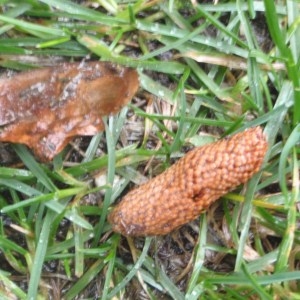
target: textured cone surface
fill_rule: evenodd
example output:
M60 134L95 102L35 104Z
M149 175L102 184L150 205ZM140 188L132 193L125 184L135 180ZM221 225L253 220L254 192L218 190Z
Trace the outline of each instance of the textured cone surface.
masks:
M268 145L265 137L260 127L255 127L208 145L196 148L189 152L174 165L158 176L128 193L109 215L108 219L112 226L113 230L127 236L138 236L163 235L196 218L200 213L208 208L213 202L239 185L248 181L261 167Z

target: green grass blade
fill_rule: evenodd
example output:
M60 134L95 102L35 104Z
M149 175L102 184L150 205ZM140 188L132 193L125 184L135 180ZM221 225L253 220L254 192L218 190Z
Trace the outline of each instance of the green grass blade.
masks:
M32 267L30 271L30 277L28 289L28 296L27 294L28 299L38 299L38 289L40 282L41 275L43 264L47 250L47 246L49 241L49 237L51 226L52 221L56 214L54 212L48 211L43 221L42 231L41 231L40 235L37 239L38 241L36 251L33 259L33 263Z
M55 191L57 188L41 167L36 161L26 148L25 146L15 144L13 147L24 163L28 168L39 180L47 189L51 191Z
M140 256L131 270L125 277L122 281L123 282L120 283L114 288L112 290L107 296L107 299L111 299L112 298L119 293L134 276L135 276L139 269L142 265L145 258L149 249L152 239L150 238L146 238L143 250Z

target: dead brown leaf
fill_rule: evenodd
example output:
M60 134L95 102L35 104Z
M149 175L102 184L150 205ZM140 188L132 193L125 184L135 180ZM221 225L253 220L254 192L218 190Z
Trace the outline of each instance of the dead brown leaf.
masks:
M93 135L104 129L102 117L118 111L129 102L138 89L138 76L135 70L104 62L83 62L79 63L66 63L53 67L48 67L20 73L10 78L0 78L0 141L25 144L33 150L40 160L48 161L61 151L74 136L85 135Z

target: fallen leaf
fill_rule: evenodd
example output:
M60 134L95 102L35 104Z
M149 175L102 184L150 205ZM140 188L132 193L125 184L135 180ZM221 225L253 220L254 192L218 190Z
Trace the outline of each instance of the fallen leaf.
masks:
M79 63L65 63L57 66L38 69L21 73L8 78L0 78L0 141L24 144L31 148L40 160L49 161L64 148L73 137L81 135L93 135L104 129L102 117L117 112L130 101L137 90L139 85L137 72L132 69L119 66L106 62L83 62Z

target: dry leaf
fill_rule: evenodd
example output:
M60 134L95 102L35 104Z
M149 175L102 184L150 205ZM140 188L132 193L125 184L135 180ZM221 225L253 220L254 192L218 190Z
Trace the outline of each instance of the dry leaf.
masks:
M98 62L83 62L79 63L65 63L58 66L43 68L21 73L9 78L0 78L0 141L27 144L42 161L50 160L65 147L68 142L75 136L82 135L93 135L104 129L102 117L118 111L128 103L138 89L138 76L135 70L108 63Z

